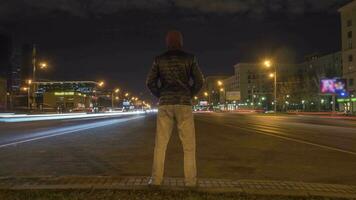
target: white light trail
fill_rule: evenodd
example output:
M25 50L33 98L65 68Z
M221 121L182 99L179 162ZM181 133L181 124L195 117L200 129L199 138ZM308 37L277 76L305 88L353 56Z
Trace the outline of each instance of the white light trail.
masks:
M27 114L21 115L0 115L0 122L29 122L34 121L55 120L69 119L88 118L100 117L109 116L113 116L132 115L143 114L147 112L141 111L135 111L133 112L118 112L100 113L90 114L84 113L80 113L60 114L49 114L29 115L25 115Z
M120 119L114 119L105 121L101 121L92 123L88 123L84 124L60 128L53 128L49 130L32 133L25 137L21 138L17 138L17 141L12 142L0 145L0 148L2 148L19 144L35 141L52 137L58 136L75 132L78 132L90 129L104 127L102 126L107 126L119 123L121 123L140 118L144 117L142 116L137 116L133 117Z

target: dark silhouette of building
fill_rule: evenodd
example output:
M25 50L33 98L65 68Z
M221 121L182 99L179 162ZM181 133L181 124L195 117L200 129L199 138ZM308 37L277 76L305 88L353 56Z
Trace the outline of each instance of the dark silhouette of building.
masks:
M11 85L11 64L12 44L12 40L10 35L2 32L0 32L0 110L4 110L7 108L8 98L8 91L10 91Z
M0 33L0 77L1 77L7 80L8 83L11 83L11 78L10 73L11 75L11 65L12 45L12 37L5 33ZM10 84L7 85L10 87Z
M27 80L32 79L32 52L33 46L30 44L25 44L22 46L21 53L21 73L20 75L22 84L25 84Z

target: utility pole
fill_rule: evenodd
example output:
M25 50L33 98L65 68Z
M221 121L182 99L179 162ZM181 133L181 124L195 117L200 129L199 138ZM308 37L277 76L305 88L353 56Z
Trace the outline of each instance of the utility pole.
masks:
M276 114L277 110L277 70L275 66L274 79L274 111Z
M114 109L114 92L112 92L111 95L111 108Z
M274 69L274 73L269 74L270 78L274 78L274 111L276 114L277 110L277 64L274 64L274 66L270 60L265 60L264 63L265 67L269 68L273 67Z
M32 82L34 83L33 86L33 91L32 96L34 108L38 107L37 106L36 103L36 99L35 94L36 88L35 84L36 80L36 57L37 53L36 44L33 44L32 55L32 63L33 67ZM29 87L31 87L30 85Z

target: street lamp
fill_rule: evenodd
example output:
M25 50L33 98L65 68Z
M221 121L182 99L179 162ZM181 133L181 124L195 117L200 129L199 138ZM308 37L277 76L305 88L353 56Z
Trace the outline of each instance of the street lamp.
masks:
M38 67L43 70L44 68L45 70L48 66L48 64L44 62L40 63L37 66L36 59L36 54L37 54L36 50L36 46L34 44L33 49L33 57L32 61L33 67L32 76L32 80L29 80L28 83L30 86L32 82L36 82L36 72ZM36 106L36 100L35 93L36 89L35 87L37 86L33 85L33 102Z
M265 66L269 68L270 67L272 66L272 62L269 60L265 60L264 63Z
M208 92L204 92L204 95L207 99L209 106L210 104L210 96Z
M269 74L270 79L271 78L274 78L274 105L273 103L274 107L274 111L276 114L277 110L277 68L275 64L274 66L274 72ZM267 69L268 68L272 67L273 64L272 63L270 60L266 60L264 61L264 65Z
M46 69L48 66L48 64L44 62L43 62L39 64L41 70L42 69Z
M114 96L115 92L116 94L120 92L120 90L121 89L117 88L116 89L115 88L111 94L111 99L112 103L111 101L112 107L113 109L114 107ZM118 97L116 97L116 100L118 100Z
M99 87L103 87L105 83L104 81L100 81L98 84Z
M31 107L30 102L30 87L25 87L21 88L22 90L27 92L27 99L28 109L30 110Z

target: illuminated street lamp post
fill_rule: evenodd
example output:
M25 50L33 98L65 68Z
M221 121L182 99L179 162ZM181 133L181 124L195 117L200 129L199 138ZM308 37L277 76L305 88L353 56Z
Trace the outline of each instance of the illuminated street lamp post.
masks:
M114 107L114 94L118 94L120 91L120 89L118 88L113 91L111 97L112 97L111 101L112 99L112 110ZM116 98L117 100L119 99L117 98Z
M32 109L31 108L30 99L30 87L25 87L21 88L22 90L27 92L27 102L28 110Z
M209 105L210 103L210 97L208 93L209 92L204 92L204 96L207 98L208 102Z
M221 88L219 89L220 93L219 98L223 93L224 97L223 100L224 106L225 108L226 100L226 93L224 87L223 89L224 84L223 81L219 80L218 82L217 80L217 85Z
M36 77L37 67L39 67L41 69L46 69L48 66L48 64L44 62L40 63L37 66L37 53L36 44L33 45L32 54L32 65L33 69L32 74L32 81L35 82L37 81ZM34 83L33 86L33 103L36 108L36 99L35 95L36 87L35 89L36 85Z
M271 78L274 78L274 111L276 114L277 110L277 68L275 64L274 67L274 72L269 74L270 79ZM268 60L267 59L264 63L264 66L268 68L272 67L272 62Z
M27 97L28 107L29 111L31 109L31 105L32 103L30 97L31 99L31 86L33 82L30 78L29 80L27 80L28 87L24 87L23 89L25 92L26 90L28 94ZM33 103L35 103L35 95L33 95ZM35 92L35 88L34 88L34 89ZM33 86L34 87L36 87L34 86Z
M105 84L105 82L104 81L100 81L98 84L99 87L103 87Z

